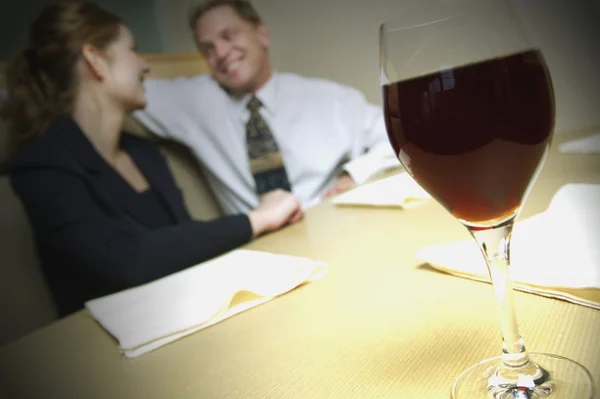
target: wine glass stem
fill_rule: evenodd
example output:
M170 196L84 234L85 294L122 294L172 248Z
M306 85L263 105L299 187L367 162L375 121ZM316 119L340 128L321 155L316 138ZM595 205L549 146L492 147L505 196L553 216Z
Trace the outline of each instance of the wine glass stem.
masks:
M485 258L491 280L496 296L500 317L503 342L502 358L504 365L513 369L528 366L529 360L524 342L520 334L514 306L512 281L509 274L510 262L510 243L512 230L514 222L514 218L494 228L484 229L468 228L477 243Z

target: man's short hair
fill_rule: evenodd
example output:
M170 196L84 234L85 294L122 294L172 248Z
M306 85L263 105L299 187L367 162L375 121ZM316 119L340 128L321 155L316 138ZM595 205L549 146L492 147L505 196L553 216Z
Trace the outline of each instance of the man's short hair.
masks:
M250 2L245 0L209 0L193 8L190 13L189 23L192 31L195 31L197 22L205 13L215 8L222 6L229 6L236 12L239 17L248 22L258 25L262 23L262 19L256 10Z

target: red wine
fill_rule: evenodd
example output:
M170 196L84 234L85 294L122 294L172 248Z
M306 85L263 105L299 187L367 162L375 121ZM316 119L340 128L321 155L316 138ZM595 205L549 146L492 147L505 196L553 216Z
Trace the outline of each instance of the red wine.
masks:
M548 151L554 127L554 94L544 59L540 52L534 50L446 70L384 86L385 120L389 139L403 165L419 184L461 221L475 227L486 227L507 219L515 215L538 172Z

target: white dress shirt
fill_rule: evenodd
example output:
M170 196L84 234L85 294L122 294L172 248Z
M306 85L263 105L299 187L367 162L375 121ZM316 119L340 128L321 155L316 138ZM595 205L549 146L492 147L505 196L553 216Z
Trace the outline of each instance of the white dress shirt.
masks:
M286 73L274 73L270 80L255 94L263 105L259 111L267 123L279 147L293 192L305 207L315 204L334 183L344 169L359 185L384 169L400 165L387 138L381 107L369 104L358 90L329 81ZM247 152L245 126L249 116L246 104L250 95L239 98L231 97L210 75L199 75L189 78L146 80L145 86L148 105L145 110L134 113L137 119L157 135L178 141L190 148L205 169L207 179L226 214L246 212L257 207L259 202Z

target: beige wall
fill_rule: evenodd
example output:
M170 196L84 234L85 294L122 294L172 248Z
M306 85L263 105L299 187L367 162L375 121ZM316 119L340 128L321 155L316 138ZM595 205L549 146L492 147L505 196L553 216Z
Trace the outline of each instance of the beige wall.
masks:
M381 22L396 14L412 0L254 0L254 4L262 15L270 29L273 37L272 56L277 69L313 76L329 78L354 86L363 91L371 102L380 103L378 64L378 27ZM555 87L557 107L557 132L600 126L600 79L596 76L600 68L600 51L596 37L600 37L600 2L593 0L517 0L516 5L527 32L541 47L547 59ZM157 13L162 20L166 47L169 51L194 51L195 47L187 23L187 11L199 0L157 0ZM439 0L449 2L463 0Z

